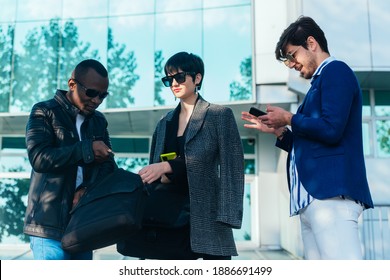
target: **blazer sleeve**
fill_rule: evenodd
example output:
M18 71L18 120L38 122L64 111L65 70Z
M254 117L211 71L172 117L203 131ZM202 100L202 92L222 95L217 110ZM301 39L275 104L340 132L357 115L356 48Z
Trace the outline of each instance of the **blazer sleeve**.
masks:
M218 190L217 198L217 221L227 224L233 228L240 228L242 223L243 211L244 177L244 158L242 144L237 125L232 111L228 108L225 109L220 116L218 127L218 136L220 155L220 190Z

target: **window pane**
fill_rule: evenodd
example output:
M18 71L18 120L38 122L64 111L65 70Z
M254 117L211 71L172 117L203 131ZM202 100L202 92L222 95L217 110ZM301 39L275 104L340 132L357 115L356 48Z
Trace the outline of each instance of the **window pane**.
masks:
M156 1L134 0L129 1L117 0L109 0L108 2L109 8L109 12L110 16L121 16L121 17L130 15L137 16L145 14L149 14L154 12L154 2ZM131 32L127 33L131 35Z
M10 24L0 24L0 45L2 49L0 57L0 112L9 112L9 98L11 87L11 77L12 61L13 45L14 27Z
M21 149L25 150L26 148L25 138L19 137L3 137L1 141L1 148L2 150L7 148L14 149Z
M0 16L1 22L6 22L11 23L15 21L15 17L16 13L15 14L17 3L17 1L4 0L0 0L0 7L2 7L0 10Z
M139 157L135 158L123 157L115 157L115 160L118 166L119 167L132 172L136 173L142 168L148 165L149 163L149 159L147 158L143 158Z
M363 90L362 93L362 105L363 103L362 111L362 115L365 116L371 116L370 98L370 94L368 90Z
M224 6L230 6L237 5L235 6L244 5L249 5L251 4L251 0L206 0L208 1L204 1L203 4L205 9L208 8Z
M61 9L63 0L56 0L44 1L44 3L40 2L36 0L26 0L20 1L7 1L6 8L7 11L10 4L12 8L12 3L18 3L17 8L17 12L16 19L18 22L23 21L31 21L38 20L42 21L43 20L47 21L53 18L57 18L61 17L61 13L62 13Z
M149 153L149 138L115 138L111 137L111 142L113 150L116 153Z
M378 155L380 157L390 157L390 120L381 120L376 122L377 141Z
M390 116L390 91L375 91L375 112L376 116Z
M13 84L12 90L10 112L18 112L20 111L29 112L33 104L39 101L47 99L52 96L57 87L58 59L58 52L59 20L45 21L17 23L15 27L15 50Z
M156 15L156 41L155 52L161 56L161 66L164 66L168 58L178 52L184 51L198 55L204 60L202 52L202 25L201 21L202 17L202 10L190 10L190 11L166 13L160 13ZM172 105L177 104L170 88L162 87L161 82L159 82L156 87L156 92L158 92L160 98L165 105ZM164 71L160 68L160 72L156 72L154 76L162 76ZM208 65L205 60L205 72L208 73ZM174 3L184 3L181 0ZM208 79L208 74L205 74L205 79ZM203 85L201 92L203 92Z
M370 143L371 143L370 139L371 139L369 131L369 125L368 123L364 123L362 124L363 142L363 146L364 154L365 156L369 156L372 155L370 146L371 147Z
M255 139L253 138L249 138L245 139L242 139L242 143L244 151L244 154L255 154Z
M20 152L21 155L7 155L3 151L0 157L0 172L31 172L32 169L27 157L25 154L25 150Z
M156 13L166 12L181 11L193 11L201 8L203 0L199 0L185 1L178 0L174 1L170 0L157 0L155 1L156 9ZM176 18L175 14L170 14L167 19L171 21L172 22L179 22L183 24L184 23L183 18Z
M252 236L251 235L251 191L250 184L247 183L244 190L243 213L242 227L239 229L234 229L233 232L235 241L250 241Z
M0 240L2 244L7 244L24 243L28 241L28 236L23 233L23 227L25 210L27 203L27 197L29 186L29 179L0 179L0 213L2 213L0 227Z
M76 0L62 0L63 4L63 13L62 18L92 18L101 17L106 21L106 16L108 15L108 11L107 0L82 0L84 1ZM96 25L95 30L99 28ZM60 3L57 5L61 7ZM94 31L94 29L89 30ZM30 0L33 1L35 0Z
M252 99L252 59L251 36L251 18L250 5L246 6L234 6L228 7L222 6L221 8L205 9L204 14L204 57L206 73L203 87L206 99L211 102L224 102L232 100L247 100Z
M337 58L343 60L355 70L358 68L366 69L372 67L371 58L371 45L369 33L368 13L366 0L346 0L342 1L336 0L321 1L303 0L301 4L303 9L302 14L309 15L315 19L318 24L324 31L327 38L330 53ZM359 42L359 49L354 44L347 43L350 42ZM345 34L348 34L348 41L345 41ZM328 20L335 17L338 20ZM352 6L357 8L351 9Z
M144 14L110 18L109 23L109 47L108 49L110 86L109 89L113 94L107 98L107 107L112 108L144 107L153 106L154 92L154 40L154 16L149 14ZM132 2L124 2L131 6Z
M372 56L374 67L378 68L383 67L389 68L388 42L388 36L384 36L384 34L389 34L388 28L390 25L390 19L389 15L390 7L390 1L378 0L370 0L368 2L370 6L369 13L370 11L369 19L370 17L370 25L369 27L372 32L371 36L372 42Z
M255 174L255 160L253 159L245 159L244 162L245 167L244 168L244 173L247 174Z

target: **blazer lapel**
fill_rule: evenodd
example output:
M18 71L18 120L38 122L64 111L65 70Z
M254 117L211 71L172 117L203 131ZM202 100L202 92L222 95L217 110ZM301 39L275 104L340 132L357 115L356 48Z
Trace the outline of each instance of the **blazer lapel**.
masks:
M186 135L186 141L184 142L188 143L198 132L201 128L205 119L207 112L209 106L210 106L209 102L205 101L200 95L199 99L196 104L190 120L187 128Z
M167 126L170 126L172 122L173 117L178 110L180 111L180 103L175 109L175 110L170 112L165 116L165 120L158 125L157 127L155 143L155 148L153 158L153 162L159 162L160 160L160 155L164 150L167 132Z

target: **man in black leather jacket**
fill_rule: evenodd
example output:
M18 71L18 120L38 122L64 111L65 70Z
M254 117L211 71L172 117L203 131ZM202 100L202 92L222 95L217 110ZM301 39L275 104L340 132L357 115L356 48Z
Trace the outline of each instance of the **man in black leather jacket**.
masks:
M61 239L70 217L69 212L76 203L88 185L113 171L116 166L111 148L110 140L107 128L108 124L104 115L96 110L108 94L107 90L109 83L107 70L101 63L95 60L89 59L81 62L77 65L68 81L69 91L57 90L53 99L37 103L33 107L26 128L26 142L29 160L32 166L32 170L25 221L24 233L30 236L30 245L35 259L92 259L92 252L86 252L72 255L64 251L61 247Z

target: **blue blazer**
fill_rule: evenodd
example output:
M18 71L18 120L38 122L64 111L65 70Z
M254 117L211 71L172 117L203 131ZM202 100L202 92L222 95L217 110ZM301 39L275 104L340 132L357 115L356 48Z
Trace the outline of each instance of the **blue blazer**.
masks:
M291 131L288 131L281 141L277 140L276 146L289 152L289 156L292 148L294 146L298 174L303 185L309 194L317 199L324 199L344 195L364 203L367 208L372 208L373 204L367 180L363 151L362 132L362 96L359 84L352 70L344 62L333 60L326 64L322 64L311 82L311 87L297 112L292 118ZM289 165L289 158L286 164Z

